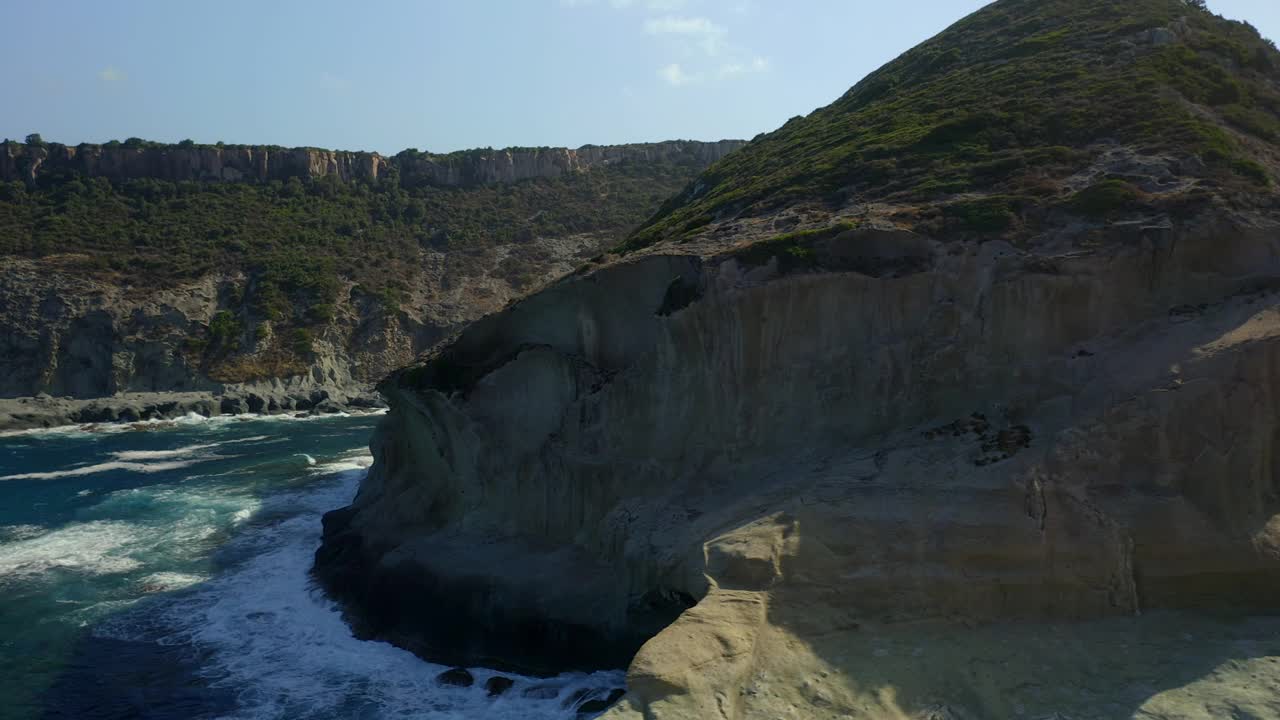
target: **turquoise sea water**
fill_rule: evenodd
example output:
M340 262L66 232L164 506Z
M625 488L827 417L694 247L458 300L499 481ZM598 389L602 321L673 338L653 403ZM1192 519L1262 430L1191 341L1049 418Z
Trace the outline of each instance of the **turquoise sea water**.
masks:
M354 639L334 608L307 575L319 537L321 513L348 504L371 459L365 446L378 417L190 419L173 422L35 431L0 436L0 718L158 719L181 718L574 718L565 701L581 689L620 686L621 673L564 676L548 680L522 679L504 696L490 700L481 686L493 672L475 668L476 685L470 688L441 687L434 679L443 669L389 645Z

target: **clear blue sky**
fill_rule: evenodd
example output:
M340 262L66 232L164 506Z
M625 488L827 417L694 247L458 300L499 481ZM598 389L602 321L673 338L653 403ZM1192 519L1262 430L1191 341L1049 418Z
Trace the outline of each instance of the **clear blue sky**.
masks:
M67 144L137 137L165 141L265 143L395 152L406 147L442 151L481 146L601 144L681 138L749 138L832 101L867 73L986 3L979 0L367 0L218 0L214 2L63 0L30 0L5 7L6 35L0 49L4 99L0 107L0 137L21 138L30 131ZM1267 36L1280 40L1280 0L1209 0L1213 11L1251 21Z

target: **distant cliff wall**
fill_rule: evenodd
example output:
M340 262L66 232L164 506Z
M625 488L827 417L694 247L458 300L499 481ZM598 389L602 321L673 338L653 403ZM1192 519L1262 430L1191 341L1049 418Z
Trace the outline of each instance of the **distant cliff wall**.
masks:
M0 180L33 183L42 176L68 172L114 180L151 178L169 181L252 182L335 176L344 182L385 177L395 168L403 184L459 186L514 182L532 178L550 178L600 165L625 162L683 162L704 167L746 143L734 139L713 142L678 141L610 146L584 146L580 148L523 148L474 150L440 155L406 150L391 158L374 153L268 146L138 145L121 144L68 146L59 144L29 145L11 141L0 143Z

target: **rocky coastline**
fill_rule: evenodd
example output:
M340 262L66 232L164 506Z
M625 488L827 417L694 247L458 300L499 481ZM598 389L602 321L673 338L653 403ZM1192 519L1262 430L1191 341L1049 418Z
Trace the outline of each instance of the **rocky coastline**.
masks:
M55 397L43 394L34 397L0 398L0 433L78 425L123 424L182 419L195 415L203 417L291 414L305 416L379 411L387 406L372 388L327 389L319 388L306 392L261 388L219 392L140 392L93 398Z

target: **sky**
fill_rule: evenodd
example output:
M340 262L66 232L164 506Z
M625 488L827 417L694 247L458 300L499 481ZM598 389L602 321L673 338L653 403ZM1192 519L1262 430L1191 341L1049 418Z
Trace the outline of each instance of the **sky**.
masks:
M221 0L209 2L162 0L24 0L5 7L6 40L0 46L3 99L0 103L0 139L40 132L45 140L71 144L137 137L153 140L312 146L393 153L408 147L439 153L472 147L565 146L687 139L750 138L833 101L866 74L985 4L982 0L363 0ZM1252 22L1266 36L1280 40L1280 3L1275 0L1208 0L1215 13Z

